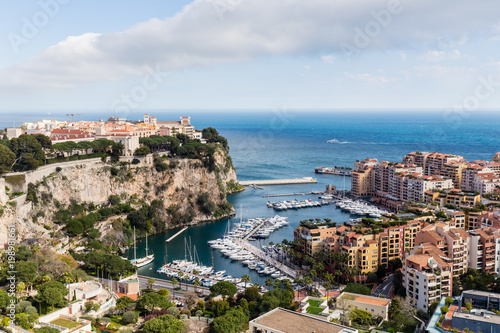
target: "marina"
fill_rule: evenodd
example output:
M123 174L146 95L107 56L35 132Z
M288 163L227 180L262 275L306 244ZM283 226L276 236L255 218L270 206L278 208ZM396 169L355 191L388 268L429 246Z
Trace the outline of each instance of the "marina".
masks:
M274 272L269 275L259 274L258 270L250 268L245 260L234 260L216 249L212 248L208 242L222 237L227 233L228 225L233 229L237 228L240 224L260 216L275 216L276 211L266 206L267 200L253 191L245 191L228 196L228 201L232 203L238 212L238 218L229 218L190 226L180 235L171 240L171 238L185 227L170 229L163 233L148 236L148 244L155 254L154 263L137 269L139 274L160 279L171 279L167 275L157 271L166 264L166 258L170 264L175 260L185 260L184 239L191 240L192 245L196 247L200 262L205 266L213 267L214 273L218 271L225 271L224 275L239 278L246 274L251 278L250 284L257 283L264 286L266 278L273 277ZM249 237L246 242L257 249L261 249L265 253L266 246L271 243L278 244L284 239L293 240L293 231L299 224L300 220L312 218L330 218L341 223L354 217L347 212L336 208L334 204L307 209L292 209L285 211L289 224L276 229L268 235L263 234L258 239L255 235ZM265 194L276 195L283 193L312 193L294 197L290 195L289 200L301 200L310 199L317 202L319 196L324 196L323 192L327 184L332 184L338 188L342 188L342 177L332 177L328 175L318 175L319 184L305 185L300 184L292 185L278 185L266 187ZM145 238L137 239L137 257L145 256ZM255 263L261 262L260 266L270 266L267 262L256 257ZM134 258L133 248L131 246L127 253L128 258ZM206 276L205 279L214 281ZM255 250L254 254L261 254ZM168 247L168 258L166 252ZM170 239L169 243L165 242Z
M311 177L302 177L304 178L290 179L282 179L260 180L239 181L240 185L245 186L250 186L255 185L253 186L275 185L283 185L302 184L306 184L317 183L317 180Z
M385 210L377 208L377 207L361 201L353 201L349 199L345 200L339 201L336 204L336 208L340 209L344 211L348 212L353 215L363 216L367 216L371 218L380 218L384 215L390 214Z
M295 193L283 194L265 195L262 196L263 198L274 197L293 196L302 195L309 195L320 194L323 192L315 191L311 191L313 192L299 193Z
M319 207L323 205L330 205L333 201L331 196L330 199L323 199L320 201L314 201L310 199L306 200L302 200L300 201L296 199L294 200L283 201L273 202L267 202L267 207L279 211L291 209L295 209L308 208Z

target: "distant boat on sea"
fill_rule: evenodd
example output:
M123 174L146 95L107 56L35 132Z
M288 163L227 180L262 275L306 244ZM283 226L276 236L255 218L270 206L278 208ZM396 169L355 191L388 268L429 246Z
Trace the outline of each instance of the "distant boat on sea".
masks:
M327 143L340 143L335 137L334 139L325 141Z

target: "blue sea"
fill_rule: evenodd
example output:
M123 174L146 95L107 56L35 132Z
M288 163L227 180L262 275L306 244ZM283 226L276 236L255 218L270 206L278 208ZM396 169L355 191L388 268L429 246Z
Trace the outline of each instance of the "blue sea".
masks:
M228 197L238 213L235 218L201 224L190 228L167 246L168 261L184 258L184 239L196 246L199 257L203 264L212 265L212 252L206 241L222 236L227 225L245 218L272 216L277 213L266 207L267 199L262 195L305 192L324 189L326 184L332 184L340 188L350 188L350 179L339 176L313 174L316 166L352 166L355 161L370 157L391 161L400 161L405 154L412 151L433 151L462 155L468 160L491 160L495 153L500 151L500 112L486 112L456 113L445 111L347 111L343 112L295 111L278 110L253 112L249 111L220 112L203 110L167 112L147 110L150 115L154 115L160 120L176 120L180 116L191 116L191 123L199 130L210 126L215 128L228 139L231 155L240 180L294 178L312 176L318 180L318 184L298 185L266 186L263 190L250 189ZM302 219L327 217L340 223L353 217L331 206L279 212L281 216L289 216L290 225L275 232L266 240L253 243L258 246L293 238L293 230ZM153 264L139 269L139 273L159 277L155 272L166 260L164 241L179 230L170 230L164 234L149 237L156 258ZM223 269L234 276L240 277L244 274L249 274L254 282L264 283L265 279L236 262L232 262L214 251L213 258L215 269ZM0 115L0 127L12 126L14 121L19 125L23 122L50 119L46 112L31 112L19 116L9 115ZM78 116L76 120L92 120L105 119L110 115L105 112L94 113ZM275 200L317 198L317 196L304 196L273 198ZM136 120L142 117L143 111L126 114L127 118ZM144 239L138 242L138 255L144 255ZM64 114L51 113L50 117L61 120L68 119ZM334 139L335 144L326 142Z

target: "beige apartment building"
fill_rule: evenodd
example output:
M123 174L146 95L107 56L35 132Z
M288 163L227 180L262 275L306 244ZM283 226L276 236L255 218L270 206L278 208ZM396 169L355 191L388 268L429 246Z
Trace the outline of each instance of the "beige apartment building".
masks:
M439 249L431 244L427 243L415 247L406 257L404 261L403 274L403 284L406 289L407 296L412 304L423 311L427 311L430 304L435 301L439 301L443 296L452 296L452 290L453 273L451 260Z
M468 246L470 237L465 230L458 228L452 228L449 223L441 222L424 227L421 232L416 235L416 246L427 243L433 245L444 253L451 261L452 266L451 267L455 275L459 275L467 271L468 264Z

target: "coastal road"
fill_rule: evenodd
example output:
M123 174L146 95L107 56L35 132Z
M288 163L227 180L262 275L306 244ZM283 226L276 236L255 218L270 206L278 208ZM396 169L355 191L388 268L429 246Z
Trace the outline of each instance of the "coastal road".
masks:
M393 287L393 275L389 275L386 279L382 284L380 284L374 292L373 295L378 297L378 296L382 295L386 298L391 298L390 294Z
M171 281L155 278L155 282L153 285L153 289L167 289L170 291L170 295L174 295L178 297L182 295L187 291L194 291L195 287L193 285L189 284L182 283L182 287L179 283L176 287L179 288L180 286L182 290L173 290L173 285L169 282ZM143 276L139 275L138 277L140 285L141 290L149 287L148 280L151 277ZM201 291L205 295L209 295L210 293L209 289L205 287L199 286L201 287L196 287L196 291ZM187 290L185 289L187 285Z

